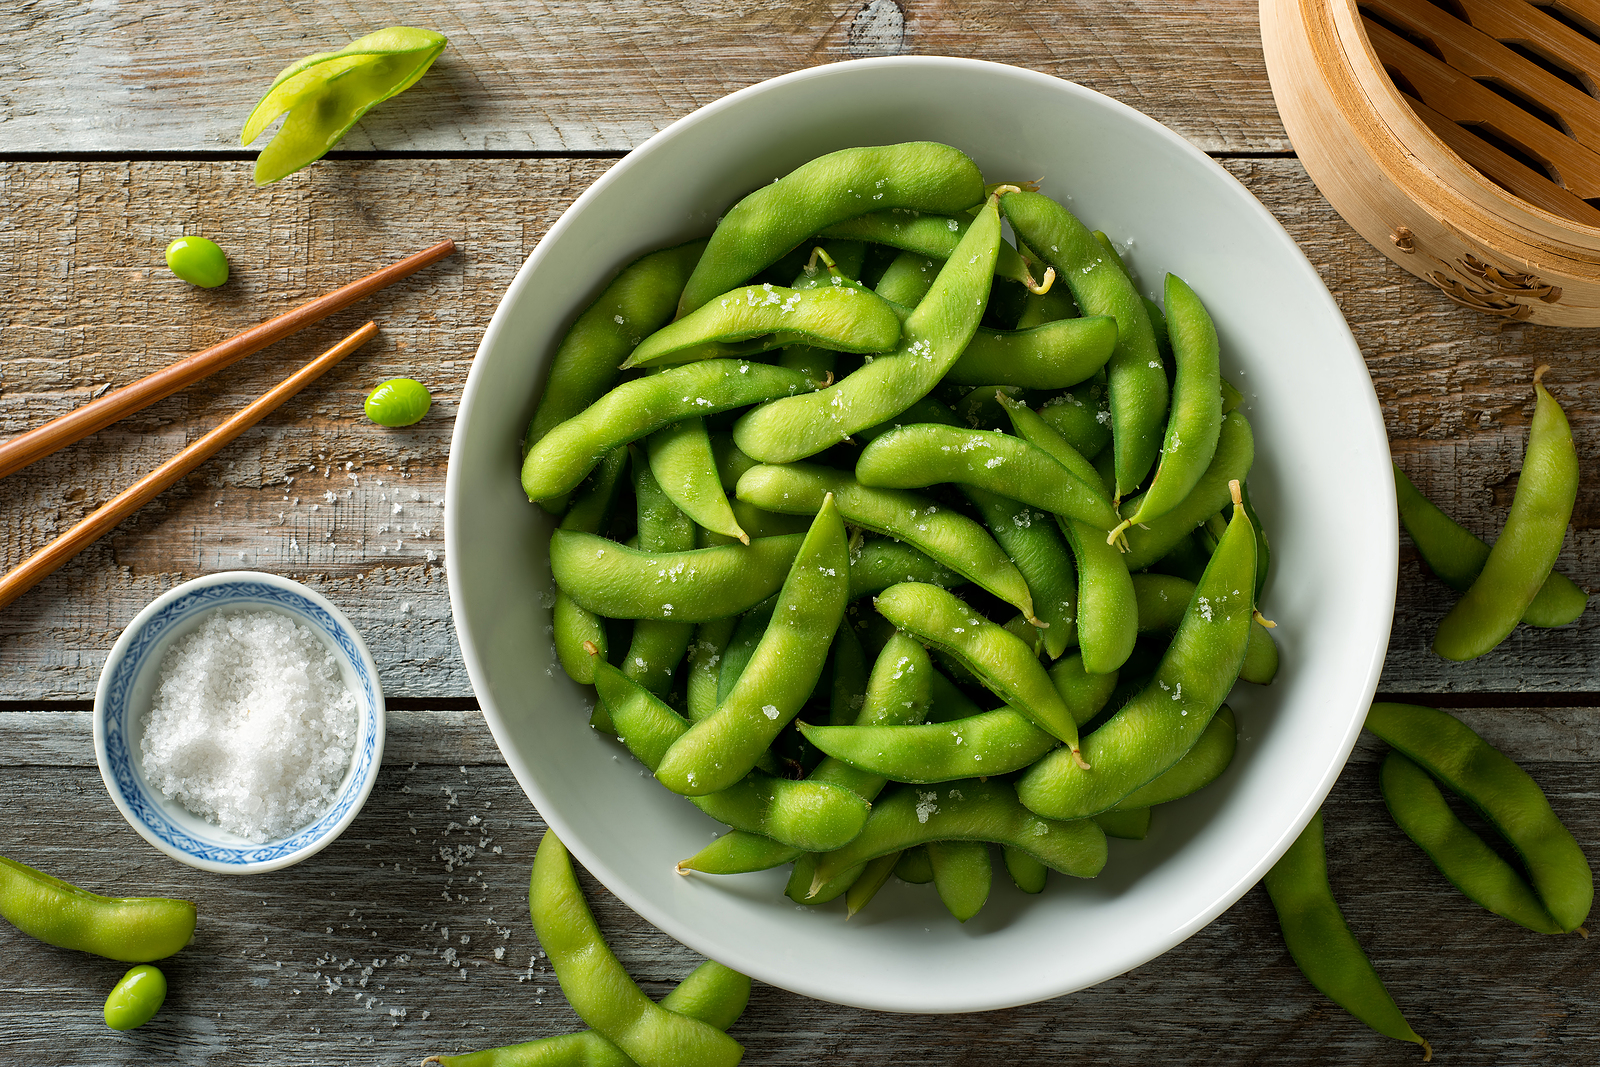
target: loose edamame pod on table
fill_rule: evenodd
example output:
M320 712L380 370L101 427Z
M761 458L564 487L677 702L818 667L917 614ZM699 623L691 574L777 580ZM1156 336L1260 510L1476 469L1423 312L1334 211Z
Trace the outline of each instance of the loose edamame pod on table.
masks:
M1564 931L1578 930L1589 913L1594 893L1592 872L1580 846L1556 816L1543 792L1528 774L1456 718L1438 710L1415 705L1380 702L1371 706L1365 724L1367 729L1418 764L1481 813L1517 851L1544 906Z
M1253 612L1255 538L1234 483L1235 512L1151 681L1104 724L1084 738L1083 757L1091 771L1059 753L1048 754L1017 780L1018 796L1029 809L1057 819L1084 818L1117 805L1131 793L1172 767L1194 746L1236 681L1245 655Z
M1564 932L1523 877L1453 813L1433 777L1398 751L1390 751L1380 769L1380 785L1385 804L1398 826L1425 852L1442 874L1471 900L1490 911L1541 934L1558 934Z
M636 1067L634 1060L593 1029L457 1055L436 1055L425 1058L421 1064L437 1063L445 1067ZM698 967L660 1001L662 1009L699 1020L725 1032L735 1023L747 1007L752 980L710 959Z
M983 198L983 179L974 161L954 148L930 142L910 142L894 145L845 149L818 157L744 197L717 224L706 253L686 286L679 305L679 316L686 315L770 266L803 241L838 222L866 213L901 208L951 215L978 203Z
M109 1028L120 1031L137 1028L150 1020L161 1007L167 992L166 978L158 968L148 965L141 965L130 969L113 988L103 1007L103 1018Z
M1465 592L1479 576L1490 553L1490 546L1455 522L1421 493L1396 463L1392 464L1400 520L1424 561L1437 577L1459 592ZM1521 622L1540 627L1561 626L1576 620L1587 607L1588 594L1564 575L1552 570L1522 616Z
M241 145L250 145L276 119L288 111L288 118L258 158L255 167L256 186L273 183L324 156L371 107L404 91L423 76L448 43L443 34L397 25L361 37L338 51L314 54L284 68L247 118L239 136Z
M196 907L191 901L167 898L113 898L95 894L0 855L0 916L24 933L57 947L87 952L120 962L145 963L169 957L190 943L196 926Z
M1364 1024L1383 1035L1422 1046L1425 1063L1432 1059L1432 1047L1411 1028L1384 986L1345 921L1331 892L1323 843L1323 818L1320 809L1294 843L1262 880L1275 909L1289 953L1311 984Z
M606 945L577 883L566 848L548 829L538 847L530 876L529 905L535 931L568 1000L581 1019L635 1061L670 1067L734 1067L742 1059L743 1047L714 1026L655 1004L641 991Z
M769 463L785 463L811 456L861 430L888 420L933 390L961 353L979 325L987 303L1000 236L998 212L992 197L934 281L930 290L903 324L900 342L892 353L873 359L839 381L812 394L791 396L764 404L742 416L734 427L734 440L746 454Z
M797 555L775 605L772 620L734 688L711 715L697 722L667 750L655 772L659 781L680 795L701 796L726 788L744 776L808 699L820 676L831 640L842 621L848 589L848 538L831 495L825 499Z
M1084 315L1111 315L1117 319L1119 339L1107 365L1115 463L1115 496L1119 501L1142 483L1161 449L1163 425L1167 414L1168 384L1148 313L1120 263L1106 254L1089 230L1059 203L1035 192L1011 192L1001 196L1001 208L1021 241L1056 269L1059 278L1066 281Z
M1576 499L1579 475L1575 446L1567 417L1539 380L1547 368L1540 367L1534 377L1536 405L1521 473L1508 517L1477 578L1441 622L1433 644L1434 651L1447 659L1460 661L1475 658L1494 648L1515 628L1549 577L1561 549Z

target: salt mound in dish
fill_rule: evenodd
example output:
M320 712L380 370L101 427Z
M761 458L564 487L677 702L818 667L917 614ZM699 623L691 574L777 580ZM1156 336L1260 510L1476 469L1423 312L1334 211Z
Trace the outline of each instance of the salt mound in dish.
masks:
M330 807L351 762L358 726L355 698L342 681L337 660L309 628L284 615L268 610L228 614L219 608L208 615L196 631L178 640L164 655L151 711L143 718L142 769L152 787L218 826L256 843L283 838L311 822Z

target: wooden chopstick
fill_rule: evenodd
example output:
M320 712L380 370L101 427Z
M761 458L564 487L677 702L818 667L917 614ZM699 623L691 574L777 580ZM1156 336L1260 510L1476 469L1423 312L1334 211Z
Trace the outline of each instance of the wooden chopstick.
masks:
M449 239L324 295L209 348L174 363L131 384L92 401L59 418L0 443L0 479L33 462L203 378L272 343L318 321L364 297L378 291L455 252L455 243Z
M375 322L369 322L206 434L111 500L0 579L0 609L5 606L116 526L120 521L181 478L341 360L371 339L378 331Z

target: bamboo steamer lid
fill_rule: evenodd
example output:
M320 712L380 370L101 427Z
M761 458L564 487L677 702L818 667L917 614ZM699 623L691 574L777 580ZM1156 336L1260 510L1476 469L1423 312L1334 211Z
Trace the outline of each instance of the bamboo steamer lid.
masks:
M1600 136L1588 136L1586 122L1600 114L1600 102L1547 72L1564 68L1532 60L1464 22L1435 39L1416 31L1418 20L1461 19L1428 0L1363 0L1380 22L1365 25L1356 0L1259 0L1266 67L1282 120L1309 176L1350 225L1392 260L1466 307L1513 320L1564 326L1600 326L1600 213L1586 198L1600 199ZM1476 18L1475 6L1486 4L1484 19L1554 19L1524 0L1453 0L1456 11ZM1575 55L1600 57L1600 43L1570 29ZM1511 71L1512 93L1491 88L1505 84L1488 65L1498 61ZM1415 84L1401 71L1402 91L1390 73L1413 57ZM1485 141L1471 133L1479 123L1492 132ZM1432 107L1412 103L1425 92Z

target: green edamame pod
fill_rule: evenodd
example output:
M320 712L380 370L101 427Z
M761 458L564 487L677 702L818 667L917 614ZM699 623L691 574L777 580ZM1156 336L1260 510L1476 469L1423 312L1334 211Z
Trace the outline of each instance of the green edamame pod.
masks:
M1111 442L1111 428L1107 389L1103 381L1091 381L1074 388L1047 402L1039 410L1038 415L1082 455L1092 458L1101 454Z
M1037 894L1042 892L1047 882L1049 870L1042 862L1027 853L1009 846L1002 846L1002 855L1007 871L1016 887L1023 892L1030 894Z
M672 368L616 386L577 415L555 426L528 451L522 469L522 487L532 501L569 492L606 452L619 445L637 440L684 418L705 415L811 390L815 383L796 371L739 360L717 359Z
M966 718L926 725L866 726L816 726L800 723L801 732L818 749L858 770L902 783L931 784L972 777L1010 773L1028 767L1060 742L1013 708L1005 707Z
M684 316L772 264L809 237L842 220L870 212L902 208L952 215L982 200L983 180L975 164L959 150L929 142L912 142L896 145L847 149L821 156L743 198L719 221L706 253L687 284L678 308Z
M1109 484L1094 464L1075 448L1067 438L1024 403L1003 394L997 394L996 400L1005 411L1013 429L1019 437L1048 454L1109 505L1111 490Z
M709 795L688 798L707 815L732 827L767 837L794 848L812 851L835 847L853 838L867 817L868 804L851 791L820 782L794 781L753 770L728 788ZM666 751L691 728L689 722L660 700L604 662L596 662L596 688L622 742L645 767L654 773Z
M933 883L941 900L954 917L964 923L978 912L986 901L992 882L992 865L987 843L975 841L933 841L926 845L933 875Z
M622 369L687 363L700 360L744 355L790 344L802 344L851 353L883 353L893 350L901 335L901 320L886 300L871 291L847 285L797 289L767 284L742 287L720 295L695 311L650 334L632 352ZM757 345L740 344L763 338Z
M1426 1060L1431 1059L1432 1049L1407 1023L1347 925L1331 892L1323 843L1323 816L1319 809L1300 836L1263 880L1277 914L1289 953L1311 984L1364 1024L1383 1035L1422 1046Z
M524 456L554 427L581 413L614 386L620 365L636 345L671 320L682 288L707 243L703 239L645 255L622 270L593 303L581 313L552 356L546 382L523 442Z
M899 489L921 488L947 482L970 485L1108 530L1117 524L1116 513L1094 483L1087 482L1042 449L1022 439L996 431L972 430L937 424L913 424L890 431L872 441L862 451L855 468L855 479L864 486Z
M963 492L976 507L995 538L1027 580L1037 617L1048 626L1040 632L1046 652L1052 660L1059 658L1067 648L1076 643L1077 577L1070 551L1049 514L1035 510L1021 503L974 486L963 486Z
M770 623L776 602L776 593L738 618L736 626L726 646L718 676L716 691L716 704L720 705L738 681Z
M931 397L923 397L904 411L883 423L859 431L854 435L857 441L864 444L900 426L915 423L929 422L955 426L962 424L960 417L950 407Z
M1106 364L1117 340L1116 320L1108 316L1065 319L1016 331L1005 331L980 328L945 377L946 382L971 385L1005 384L1034 389L1063 389L1085 381Z
M846 892L847 920L864 908L883 886L894 872L900 858L900 853L891 853L871 861L864 866L862 873Z
M1147 523L1181 504L1207 470L1216 451L1222 422L1220 380L1220 348L1214 324L1196 293L1176 275L1168 274L1165 281L1165 301L1176 376L1172 386L1171 411L1156 473L1149 489L1139 497L1139 508L1126 517L1117 532L1137 523Z
M893 870L894 876L907 883L919 885L931 883L933 879L932 868L925 843L894 853L898 857Z
M688 661L690 673L687 684L687 707L690 720L697 721L707 716L715 709L718 699L719 667L739 619L731 617L702 623L697 628L694 642L690 645Z
M1032 855L1050 868L1075 877L1094 877L1103 869L1107 854L1104 832L1087 819L1064 822L1039 817L1021 806L1010 784L998 778L986 781L970 780L929 787L897 786L885 791L875 805L863 831L846 846L819 857L813 883L813 897L827 892L829 884L878 856L938 841L981 841L1011 846Z
M806 854L803 849L777 841L758 833L734 829L716 839L709 845L692 856L677 863L676 870L681 874L692 872L716 875L730 875L768 870L796 860Z
M169 957L191 942L196 924L196 907L191 901L165 898L112 898L95 894L0 855L0 916L28 935L55 946L90 953L121 962L144 963Z
M737 520L721 485L710 441L703 418L694 417L672 424L650 435L645 442L651 469L663 492L684 513L705 529L749 543L749 536Z
M538 847L530 876L529 901L534 930L576 1014L636 1062L687 1067L736 1067L744 1048L712 1025L658 1006L641 991L606 945L577 883L566 848L548 829Z
M951 653L988 688L1046 732L1064 742L1075 756L1078 746L1077 726L1072 714L1034 654L1018 638L980 615L957 597L937 587L918 583L904 583L886 589L874 602L879 613L902 630Z
M833 649L833 671L831 681L829 723L835 725L847 725L855 722L865 705L866 693L870 678L870 671L861 644L847 619L840 627L834 638Z
M889 210L860 216L838 222L820 231L820 236L860 241L891 247L932 259L949 260L973 220L905 210ZM1027 270L1019 253L1009 245L1001 245L996 261L995 276L1035 287L1037 283Z
M1132 527L1125 531L1127 546L1124 561L1129 572L1142 570L1161 560L1198 526L1228 505L1230 499L1228 485L1233 480L1244 481L1254 459L1253 434L1248 423L1237 410L1224 416L1216 450L1206 472L1181 504L1147 524ZM1133 497L1127 502L1126 509L1138 509L1141 498Z
M983 709L936 667L933 675L931 689L932 706L927 719L932 722L947 722L970 717L979 714Z
M1244 404L1244 395L1225 378L1220 379L1222 413L1225 414L1238 408Z
M694 635L694 624L685 622L655 619L641 619L636 622L623 663L623 673L663 699L670 690L676 669L683 660ZM637 451L630 449L637 511L638 547L643 552L673 552L694 549L695 525L675 504L658 483L651 468Z
M1021 573L981 524L926 497L904 491L866 487L845 473L814 464L793 463L755 467L741 477L737 490L739 497L768 510L794 514L816 514L825 495L831 492L845 522L899 539L1033 617L1032 597Z
M788 462L810 456L866 428L888 420L933 390L961 353L980 323L987 301L1000 234L998 214L992 197L926 295L903 324L900 342L891 354L874 358L838 382L808 396L792 395L760 406L741 417L734 427L734 439L745 453L769 463Z
M712 715L694 724L663 756L656 773L659 781L681 795L700 796L727 788L744 776L781 730L798 712L817 684L832 639L842 620L848 591L848 538L831 496L825 499L798 553L775 606L772 622L735 686Z
M604 619L577 605L566 592L558 587L552 610L552 636L559 660L568 676L581 684L593 684L592 660L585 646L591 643L598 647L602 659L609 653L609 643ZM623 470L628 461L628 449L618 448L607 454L582 486L562 520L561 528L596 534L604 527L609 518Z
M240 145L252 144L277 118L289 112L281 128L257 158L254 175L257 187L275 182L323 157L370 108L402 92L423 76L448 43L444 36L432 31L394 25L363 36L337 51L313 54L283 69L246 119L240 135Z
M849 598L852 602L894 584L906 581L917 581L949 588L962 584L966 579L931 558L925 553L899 540L877 537L864 539L852 551L850 559L851 568Z
M1060 526L1074 555L1078 573L1078 642L1085 669L1092 673L1106 673L1120 668L1132 651L1137 635L1138 620L1137 601L1125 557L1107 542L1102 529L1073 519L1060 519Z
M959 421L955 425L964 425L973 429L1003 429L1008 421L1005 411L1000 405L998 397L1003 395L1018 400L1028 392L1017 386L986 385L977 387L958 400L955 405L955 411Z
M873 290L883 299L902 308L913 309L919 304L931 288L942 266L941 261L912 252L903 252L892 260Z
M1152 814L1148 807L1120 807L1095 814L1091 818L1109 837L1130 840L1143 840L1148 834Z
M1425 852L1444 876L1470 899L1490 911L1541 934L1558 934L1564 932L1523 877L1454 814L1431 776L1398 751L1390 751L1380 769L1380 785L1385 804L1398 826Z
M1397 465L1393 464L1400 520L1424 561L1437 577L1458 591L1465 592L1479 576L1489 555L1489 546L1447 516L1421 493ZM1524 613L1521 621L1533 626L1552 627L1564 625L1577 619L1586 608L1588 595L1567 577L1553 569Z
M1195 583L1179 576L1156 573L1141 573L1132 576L1137 608L1139 634L1170 631L1178 626L1194 593ZM1258 620L1252 620L1244 663L1240 673L1240 679L1255 684L1270 684L1276 674L1279 663L1278 651L1268 629Z
M1041 194L1015 191L1001 197L1001 207L1021 240L1053 267L1070 288L1084 315L1111 315L1118 320L1118 341L1107 365L1115 463L1117 500L1133 492L1151 469L1160 449L1168 396L1167 380L1147 310L1119 262L1105 253L1088 229L1061 205Z
M733 442L731 433L727 431L715 431L708 434L720 483L725 493L732 494L739 478L744 472L754 466L759 465L757 461L745 455Z
M1083 757L1092 771L1057 752L1040 759L1017 783L1018 796L1031 810L1058 819L1083 818L1108 809L1176 764L1197 742L1237 679L1245 652L1253 611L1254 533L1240 503L1235 505L1233 518L1149 684L1104 724L1084 738Z
M740 613L778 590L805 536L799 534L757 539L748 546L736 544L677 552L646 553L596 536L575 531L556 530L551 538L550 559L556 582L579 606L610 619L660 619L681 622L703 622Z
M1542 790L1526 772L1454 717L1434 709L1413 705L1379 702L1368 711L1366 728L1415 762L1479 811L1520 854L1531 882L1550 914L1567 933L1580 928L1589 911L1593 900L1593 879L1589 864L1572 834L1559 822Z
M1146 809L1185 797L1207 786L1223 773L1231 762L1237 746L1237 724L1231 708L1223 704L1191 749L1166 772L1128 795L1111 810Z
M1243 505L1256 533L1257 547L1256 581L1255 592L1257 603L1261 601L1262 593L1270 570L1271 560L1271 550L1266 530L1253 506L1247 481L1242 481L1241 488Z
M1441 622L1433 644L1435 653L1455 661L1473 659L1493 649L1515 628L1551 574L1562 545L1576 499L1579 475L1576 452L1569 423L1559 404L1547 393L1540 380L1544 366L1535 373L1536 404L1522 469L1508 517L1477 578Z

